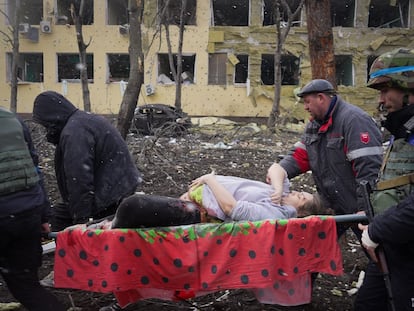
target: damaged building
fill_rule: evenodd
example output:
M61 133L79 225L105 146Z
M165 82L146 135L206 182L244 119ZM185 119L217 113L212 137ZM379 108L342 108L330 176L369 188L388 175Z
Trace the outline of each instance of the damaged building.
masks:
M274 53L276 46L276 30L273 0L187 0L183 21L185 25L183 51L181 60L182 68L182 109L191 116L256 117L268 117L272 106L274 94ZM347 100L373 113L376 107L376 92L365 87L370 65L378 55L401 46L410 47L414 40L413 21L414 13L413 0L331 0L331 17L333 29L336 70L336 80L340 94ZM20 52L18 71L18 112L30 114L35 96L45 90L54 90L62 93L79 107L83 108L80 80L78 48L75 29L70 10L71 0L21 0L24 19L19 25ZM87 68L92 111L101 114L117 114L128 81L129 71L129 27L128 0L88 1L83 20L83 36L90 44L87 50ZM174 66L177 67L177 58L181 0L145 0L143 40L145 80L140 93L139 104L159 103L175 105L175 79L170 64L165 28L160 25L168 24ZM281 113L303 121L307 117L294 94L300 87L311 79L305 8L293 22L281 56L282 85L281 90ZM0 67L0 98L3 106L9 106L12 51L11 46L2 40L0 60L5 66ZM0 6L7 16L14 16L15 0L5 0ZM7 18L1 14L0 30L7 33L9 24ZM280 27L286 27L287 15L282 9ZM292 10L296 9L300 1L294 0L288 2ZM167 3L166 14L161 15L160 11Z

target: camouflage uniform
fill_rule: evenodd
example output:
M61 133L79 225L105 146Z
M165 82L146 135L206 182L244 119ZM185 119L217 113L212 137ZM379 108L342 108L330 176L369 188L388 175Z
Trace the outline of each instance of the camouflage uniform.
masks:
M414 172L414 104L409 104L409 98L414 92L414 50L400 48L384 54L378 57L371 66L370 77L367 86L384 92L391 88L402 91L403 97L402 108L398 110L388 113L382 124L393 135L390 140L390 144L385 156L377 185L372 197L372 201L376 216L369 226L368 231L371 240L382 245L385 253L390 274L392 292L395 310L414 310L414 194L413 190ZM388 297L383 276L376 264L370 262L367 267L364 282L359 291L355 301L355 310L388 310Z

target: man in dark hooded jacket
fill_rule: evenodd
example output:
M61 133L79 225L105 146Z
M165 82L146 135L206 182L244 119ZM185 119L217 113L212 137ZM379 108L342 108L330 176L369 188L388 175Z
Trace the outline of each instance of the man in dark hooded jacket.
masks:
M61 311L66 310L65 306L51 293L39 285L38 271L42 261L41 235L50 231L48 220L50 205L43 187L40 172L38 168L38 158L32 142L29 130L23 122L12 112L0 106L0 252L0 273L12 295L28 310L35 311Z
M38 95L34 101L33 120L46 128L48 142L56 144L55 157L55 170L57 182L63 203L55 205L52 209L51 223L53 231L60 231L71 225L86 222L91 218L98 219L114 214L119 202L124 198L134 193L141 180L141 175L132 158L126 143L117 130L103 117L82 111L75 107L70 101L60 94L52 91L47 91Z

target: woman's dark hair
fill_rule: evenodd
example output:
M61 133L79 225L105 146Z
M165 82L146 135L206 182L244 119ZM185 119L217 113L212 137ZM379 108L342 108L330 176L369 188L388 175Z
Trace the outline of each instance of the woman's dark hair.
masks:
M332 215L334 214L332 209L328 208L325 207L323 201L321 197L318 193L314 193L313 196L313 200L307 202L302 206L298 208L298 217L304 217L312 215Z

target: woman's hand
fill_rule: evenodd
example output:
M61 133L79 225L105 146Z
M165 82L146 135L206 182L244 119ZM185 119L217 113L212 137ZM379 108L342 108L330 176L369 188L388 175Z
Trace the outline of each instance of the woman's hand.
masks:
M215 176L215 172L214 171L208 174L203 175L192 181L190 185L190 190L193 189L197 188L199 186L204 184L208 184L209 181Z
M202 176L196 179L192 182L190 186L190 190L204 184L207 185L213 194L219 206L226 215L231 215L232 209L236 206L237 202L233 196L223 185L219 183L215 176L214 170L213 172Z
M276 189L271 195L271 199L272 203L281 205L282 195L282 189Z

